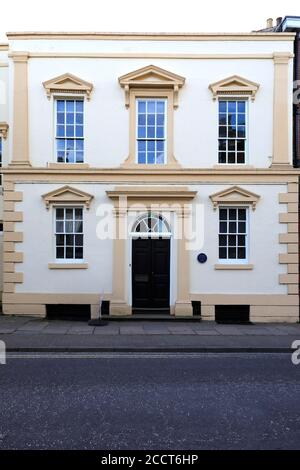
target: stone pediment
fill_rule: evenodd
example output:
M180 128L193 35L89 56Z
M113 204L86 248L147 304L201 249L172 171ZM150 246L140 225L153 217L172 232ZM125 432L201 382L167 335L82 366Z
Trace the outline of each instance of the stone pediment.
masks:
M250 95L253 101L257 92L260 86L260 85L247 79L237 75L231 76L209 85L209 89L211 90L213 95L213 99L216 99L218 95Z
M253 210L255 210L257 204L260 198L260 196L256 194L244 189L237 186L232 187L218 192L211 195L210 194L210 198L213 204L215 210L220 205L229 205L240 204L251 205Z
M83 93L87 95L87 98L89 101L91 92L93 88L93 84L83 80L80 78L70 73L66 73L56 77L47 81L43 82L43 85L46 91L48 99L50 99L51 95L56 92L63 93L63 92L68 93L74 93L78 94Z
M42 196L42 197L46 204L46 208L49 209L50 205L57 204L84 204L88 210L94 196L85 192L69 186L64 186L60 188L47 193Z
M125 89L125 95L126 107L129 107L129 90L132 88L169 88L173 89L174 93L174 102L177 103L177 97L179 88L183 86L185 82L185 78L183 77L153 65L150 65L143 68L134 71L120 77L119 78L119 82L121 86Z

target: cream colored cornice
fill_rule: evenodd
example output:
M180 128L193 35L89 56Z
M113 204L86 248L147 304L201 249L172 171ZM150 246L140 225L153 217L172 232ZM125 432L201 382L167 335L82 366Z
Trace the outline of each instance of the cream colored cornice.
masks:
M245 53L235 54L204 54L182 53L163 53L147 52L143 53L139 52L105 52L101 53L75 52L55 52L29 52L29 58L84 58L88 59L93 58L97 59L102 58L106 59L111 58L129 59L133 58L142 59L184 59L195 60L202 59L206 60L225 59L249 59L260 60L273 59L274 54L270 53L265 53L249 54Z
M87 99L89 100L93 88L93 84L86 81L70 73L66 73L56 77L42 83L46 91L49 100L52 94L57 93L83 93L87 95Z
M160 168L158 173L156 168L139 170L138 165L136 169L132 167L126 168L99 168L91 167L87 169L85 168L80 168L74 169L74 167L69 169L65 168L23 167L22 168L13 166L4 167L1 169L2 173L9 175L25 174L40 175L63 174L73 176L88 175L92 176L97 175L109 176L113 177L119 175L136 175L140 178L145 175L154 175L159 179L164 175L179 175L183 177L187 177L190 175L198 176L211 175L222 175L226 176L231 175L246 175L256 176L289 175L297 178L300 174L300 169L293 168L291 165L285 165L279 169L275 167L271 168L243 169L236 169L196 168Z
M67 185L60 188L45 194L42 197L46 205L46 208L49 209L50 205L57 204L84 204L88 210L94 196L75 188L74 188Z
M163 89L167 88L172 89L174 93L173 102L174 107L178 108L178 95L179 89L185 84L185 78L183 77L153 65L150 65L134 71L122 76L118 78L120 85L125 89L125 104L128 109L130 102L130 89Z
M9 126L6 122L0 122L0 136L1 136L5 139L7 138L7 134Z
M260 86L259 84L237 75L231 76L216 82L209 85L209 89L210 89L213 95L214 101L218 96L229 95L250 95L253 102L257 92Z
M271 41L294 40L295 33L268 33L262 32L240 33L225 33L221 32L213 33L162 33L110 32L102 33L104 32L9 32L5 34L9 40L61 39L72 40L76 39L95 40L146 40L151 41L155 40L162 41L217 41L221 40L234 41L239 41L243 40L247 41L251 40L262 41Z
M176 186L168 187L170 186L146 186L140 187L120 186L110 191L106 191L106 195L113 200L118 199L123 196L129 199L147 199L154 200L158 198L161 199L184 199L189 200L194 198L198 191L190 191L188 187Z
M29 52L27 51L20 51L16 52L13 52L8 54L8 57L13 59L14 62L28 62L29 56Z
M220 191L209 196L213 204L214 210L216 210L218 206L223 204L228 205L241 204L251 205L253 210L255 210L257 204L260 198L260 196L256 194L242 188L238 186L234 186L228 189Z
M8 43L0 43L0 51L7 51L9 50L9 46Z

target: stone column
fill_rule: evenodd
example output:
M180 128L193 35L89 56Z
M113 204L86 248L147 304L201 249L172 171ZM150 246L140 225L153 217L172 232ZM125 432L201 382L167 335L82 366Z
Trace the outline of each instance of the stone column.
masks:
M281 52L276 52L274 55L274 93L273 116L273 156L272 167L291 165L289 152L291 152L290 143L291 130L290 125L292 117L289 100L289 95L292 91L289 85L289 62L291 57L291 53Z
M125 264L126 254L126 239L127 241L126 233L127 229L126 225L127 217L127 213L126 209L120 208L115 208L115 237L113 247L113 289L112 298L110 306L110 315L131 315L131 308L127 303L126 298L127 296L125 291L127 283L126 281L127 277L126 262Z
M14 62L14 78L13 101L13 146L12 159L9 165L30 166L29 156L28 119L28 78L27 74L28 70L28 52L15 52L11 55Z
M192 316L193 312L189 294L190 288L190 271L189 252L186 245L187 244L186 233L185 227L190 215L188 210L187 212L183 207L182 210L177 213L177 220L179 227L179 232L180 236L177 241L178 250L177 251L177 299L175 303L175 316Z

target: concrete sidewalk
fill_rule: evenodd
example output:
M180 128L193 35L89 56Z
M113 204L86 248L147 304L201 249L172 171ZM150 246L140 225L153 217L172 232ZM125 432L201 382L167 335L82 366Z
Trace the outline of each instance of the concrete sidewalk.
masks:
M8 351L46 351L135 351L210 352L286 352L291 351L291 346L294 340L300 340L300 324L264 324L242 325L221 325L214 322L203 322L147 321L132 322L128 321L111 321L105 326L91 327L85 322L77 321L49 320L34 319L30 317L11 317L0 315L0 339L5 342Z

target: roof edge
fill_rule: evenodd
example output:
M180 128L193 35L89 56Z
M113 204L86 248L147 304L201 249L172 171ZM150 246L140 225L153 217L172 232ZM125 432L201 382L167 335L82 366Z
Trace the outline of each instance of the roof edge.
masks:
M181 32L126 32L50 32L34 31L21 32L7 32L6 35L9 40L13 40L62 39L79 39L118 40L176 40L256 40L266 40L270 41L275 40L293 40L296 33L286 32L279 33L267 32L234 33L222 32L209 33Z

